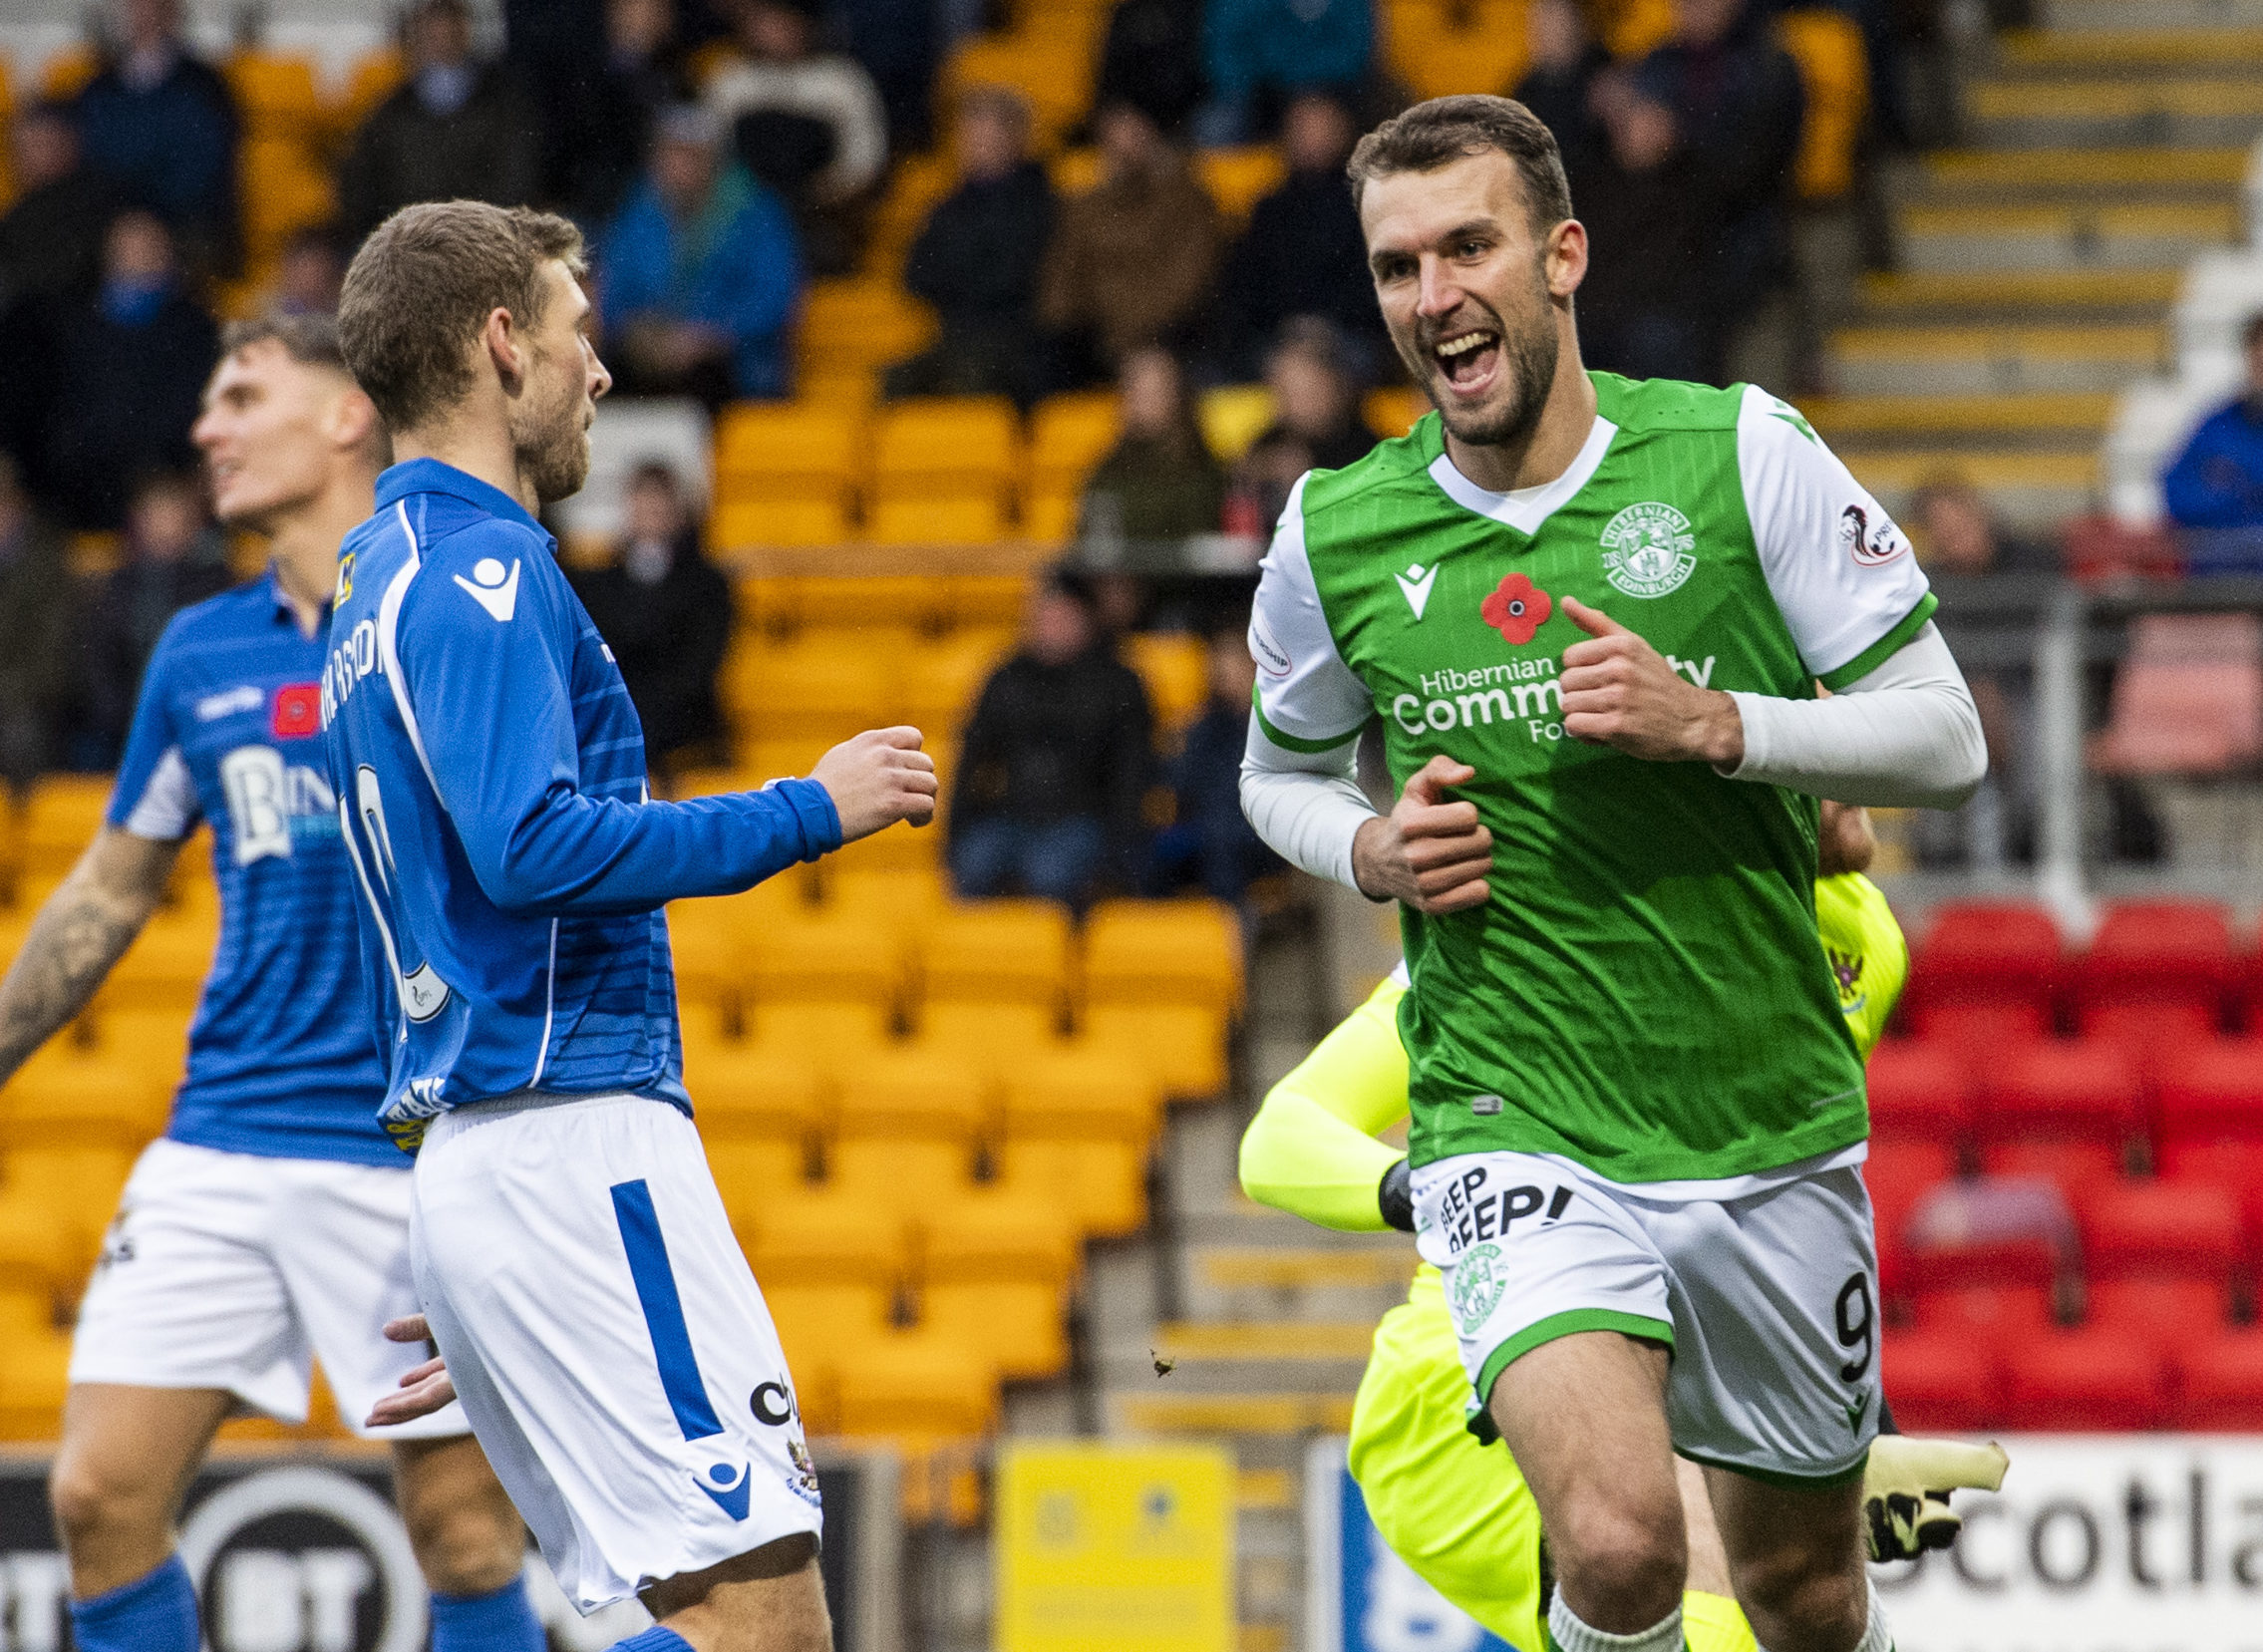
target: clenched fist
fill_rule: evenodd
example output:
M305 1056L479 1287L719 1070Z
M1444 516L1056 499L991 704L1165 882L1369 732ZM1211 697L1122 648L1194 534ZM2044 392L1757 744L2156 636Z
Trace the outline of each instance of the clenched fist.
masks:
M920 749L923 735L915 728L901 726L864 732L826 751L808 777L825 789L840 819L843 843L857 840L901 820L923 826L935 814L939 789L934 761Z
M1474 780L1476 771L1440 754L1411 777L1393 812L1364 823L1353 843L1354 875L1362 892L1375 899L1396 899L1432 915L1479 906L1487 898L1492 840L1470 802L1447 800L1446 790Z

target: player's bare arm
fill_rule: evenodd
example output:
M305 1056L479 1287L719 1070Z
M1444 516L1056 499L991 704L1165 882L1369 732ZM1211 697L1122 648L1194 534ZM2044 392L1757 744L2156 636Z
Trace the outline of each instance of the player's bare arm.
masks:
M0 1082L5 1082L36 1050L80 1012L156 910L178 852L178 844L149 840L119 829L106 827L39 911L22 949L0 982Z
M1565 596L1562 609L1592 639L1565 649L1561 677L1564 733L1581 740L1610 747L1642 760L1664 762L1700 761L1733 770L1744 758L1743 724L1736 701L1726 692L1699 687L1680 674L1642 636L1574 597Z
M808 777L826 790L840 819L843 843L853 841L903 820L920 826L932 820L938 796L938 781L932 757L921 750L923 737L916 728L902 726L863 732L825 752Z
M1428 913L1449 913L1480 905L1488 897L1492 839L1472 803L1448 799L1447 790L1475 780L1475 770L1439 755L1410 779L1394 811L1364 823L1354 839L1353 862L1359 888L1373 899L1397 899Z

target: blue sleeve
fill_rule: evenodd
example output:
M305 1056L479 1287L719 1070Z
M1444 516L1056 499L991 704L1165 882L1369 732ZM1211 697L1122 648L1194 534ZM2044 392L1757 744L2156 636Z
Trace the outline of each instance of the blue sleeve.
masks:
M2197 528L2234 528L2263 524L2263 433L2251 429L2237 406L2217 412L2201 425L2162 479L2163 497L2169 515L2182 526Z
M136 709L106 817L106 825L155 841L179 841L190 834L202 815L170 720L171 679L177 621L167 627L145 668Z
M829 797L812 781L786 781L764 791L671 803L622 801L583 794L570 691L570 661L580 626L568 589L544 542L520 526L498 522L457 533L436 547L402 601L394 644L431 777L482 889L500 910L526 916L603 915L652 910L678 898L739 892L793 864L838 847L841 827ZM457 574L491 555L526 581L508 618L498 618L455 583Z

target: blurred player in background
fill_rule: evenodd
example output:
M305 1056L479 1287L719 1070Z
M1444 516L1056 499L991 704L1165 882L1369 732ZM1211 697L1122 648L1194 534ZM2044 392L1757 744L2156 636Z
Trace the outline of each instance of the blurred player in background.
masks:
M1384 1317L1355 1406L1347 1459L1374 1520L1390 1546L1443 1595L1513 1647L1543 1647L1548 1583L1539 1514L1522 1475L1470 1395L1438 1267L1420 1264L1406 1304ZM1396 1019L1407 984L1402 966L1269 1094L1241 1144L1241 1177L1250 1197L1340 1231L1414 1230L1408 1158L1377 1138L1407 1117L1407 1058ZM1822 944L1839 985L1840 1009L1864 1054L1879 1038L1909 969L1906 942L1881 892L1862 874L1875 849L1865 811L1825 803L1822 809L1816 896ZM1866 1475L1865 1513L1871 1558L1902 1558L1952 1541L1959 1522L1946 1500L1950 1487L2000 1485L2004 1464L2001 1449L1885 1435L1873 1447ZM1681 1624L1690 1652L1754 1652L1753 1632L1735 1601L1725 1553L1700 1471L1684 1460L1675 1466L1691 1551Z
M710 1174L685 1091L665 902L736 891L896 822L932 817L937 779L915 729L871 731L824 754L808 779L675 804L648 800L643 739L618 668L568 586L534 512L582 486L596 401L610 382L588 339L579 231L550 214L459 201L405 207L370 235L348 271L339 318L345 357L391 431L398 462L378 480L376 513L346 540L321 706L352 858L365 895L364 957L398 989L381 1034L393 1052L385 1124L416 1155L412 1253L424 1319L477 1433L569 1597L585 1612L635 1593L658 1622L621 1646L649 1652L822 1652L831 1639L816 1561L820 1498L776 1333ZM414 1416L414 1391L376 1416Z
M180 613L151 658L106 826L40 914L0 988L0 1083L83 1008L158 906L183 839L208 821L223 923L166 1134L138 1162L81 1311L52 1497L72 1572L74 1638L81 1652L195 1652L201 1638L193 1584L173 1546L173 1518L219 1423L238 1410L303 1422L316 1355L348 1420L360 1420L418 1356L385 1340L381 1326L415 1306L409 1262L410 1164L376 1123L386 1069L369 1031L348 867L320 740L317 693L340 539L366 513L388 448L369 400L353 385L326 319L288 318L231 329L196 426L221 521L271 537L268 575ZM537 1652L544 1642L522 1585L525 1534L456 1407L393 1434L398 1492L412 1543L433 1589L434 1652Z

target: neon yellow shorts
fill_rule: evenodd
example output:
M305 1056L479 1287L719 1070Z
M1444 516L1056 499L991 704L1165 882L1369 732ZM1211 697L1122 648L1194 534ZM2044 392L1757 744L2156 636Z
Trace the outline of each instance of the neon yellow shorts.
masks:
M1348 1452L1348 1466L1385 1540L1425 1580L1508 1645L1534 1652L1546 1645L1540 1621L1540 1519L1527 1486L1504 1446L1481 1447L1464 1427L1469 1392L1439 1272L1427 1264L1418 1271L1408 1302L1383 1317L1355 1403ZM1684 1597L1685 1636L1692 1652L1758 1652L1751 1629L1734 1601L1694 1590Z

